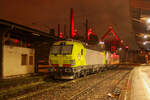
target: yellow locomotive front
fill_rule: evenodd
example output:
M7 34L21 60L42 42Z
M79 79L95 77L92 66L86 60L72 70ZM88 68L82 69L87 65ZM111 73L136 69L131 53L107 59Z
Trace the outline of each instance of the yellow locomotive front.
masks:
M82 44L77 42L69 41L61 41L54 43L51 48L50 51L49 59L50 65L53 67L50 67L49 72L53 74L55 78L66 79L72 79L76 76L73 76L78 72L79 66L84 66L86 63L84 57L86 50Z

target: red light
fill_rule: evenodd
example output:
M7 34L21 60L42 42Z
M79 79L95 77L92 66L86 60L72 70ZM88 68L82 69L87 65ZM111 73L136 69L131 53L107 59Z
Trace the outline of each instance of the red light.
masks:
M52 64L52 66L58 67L58 64Z
M74 13L72 8L71 11L71 34L73 39L75 35L74 30Z
M63 38L61 39L65 38L63 37L63 33L61 32L60 31L59 38Z
M111 51L115 51L116 49L116 47L115 46L111 46Z
M127 48L128 48L128 46L124 47Z
M116 55L115 51L113 54Z
M70 67L72 65L70 64L63 64L63 67Z
M90 40L90 35L92 35L90 34L95 35L92 31L92 29L91 27L88 31L88 40Z
M16 43L18 43L20 41L16 39L15 42Z

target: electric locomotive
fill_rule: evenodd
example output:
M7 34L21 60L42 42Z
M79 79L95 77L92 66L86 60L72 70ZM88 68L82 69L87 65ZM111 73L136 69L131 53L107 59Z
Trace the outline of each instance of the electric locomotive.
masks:
M49 68L49 72L55 77L53 78L60 79L74 79L81 76L85 76L89 74L95 73L101 71L103 71L107 69L113 65L117 65L119 62L119 56L115 54L115 55L105 51L98 51L90 49L87 49L83 44L83 43L75 41L58 41L53 44L50 50L49 58L49 62L51 67Z

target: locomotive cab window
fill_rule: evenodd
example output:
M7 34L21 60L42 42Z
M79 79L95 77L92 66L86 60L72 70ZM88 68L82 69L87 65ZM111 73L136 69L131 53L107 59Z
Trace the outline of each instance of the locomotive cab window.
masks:
M67 54L72 54L72 51L73 45L54 45L54 47L53 45L50 53L55 55L60 54L66 55Z
M66 45L62 47L61 55L62 54L72 54L72 51L73 45Z
M54 54L60 54L61 46L57 45L54 45L53 47L52 45L51 52L49 53Z

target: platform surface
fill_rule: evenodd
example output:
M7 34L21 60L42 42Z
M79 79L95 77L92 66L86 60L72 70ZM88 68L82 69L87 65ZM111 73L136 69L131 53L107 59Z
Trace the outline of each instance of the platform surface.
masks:
M131 73L130 77L128 81L127 89L126 94L124 98L124 100L150 100L150 65L146 66L145 65L141 65L141 66L134 68L132 72Z

